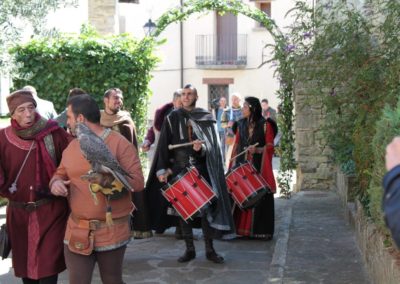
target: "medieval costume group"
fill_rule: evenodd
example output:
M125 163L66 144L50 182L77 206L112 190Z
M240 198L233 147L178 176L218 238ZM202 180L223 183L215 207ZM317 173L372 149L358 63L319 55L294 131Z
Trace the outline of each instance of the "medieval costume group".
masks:
M94 264L98 264L102 283L122 283L122 264L127 244L133 238L149 238L153 231L160 234L170 227L177 227L177 231L186 244L185 252L178 258L178 262L188 262L196 257L192 227L201 227L204 236L206 257L210 262L223 263L224 259L214 248L213 239L227 240L239 237L272 240L274 232L274 195L276 188L272 165L277 127L274 120L263 117L259 98L246 97L241 110L242 117L231 126L234 138L227 164L215 120L211 113L196 106L198 95L195 86L187 85L174 93L173 102L157 110L155 123L146 137L157 144L146 185L139 157L135 128L129 113L122 111L123 100L122 91L114 87L104 94L104 110L101 111L95 100L84 91L70 92L65 112L63 125L52 119L47 119L37 111L37 102L31 90L23 89L8 95L7 102L11 117L11 125L0 130L0 196L8 198L7 219L8 236L11 241L12 261L16 277L22 278L23 283L57 283L58 274L67 268L70 283L91 283Z

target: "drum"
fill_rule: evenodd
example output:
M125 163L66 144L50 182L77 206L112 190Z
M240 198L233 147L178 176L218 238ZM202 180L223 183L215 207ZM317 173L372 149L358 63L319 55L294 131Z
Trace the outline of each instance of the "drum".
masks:
M262 176L256 170L250 163L246 162L239 165L232 169L226 176L226 180L228 191L231 195L234 201L240 208L245 209L251 208L255 206L258 201L269 191L270 187Z
M187 168L174 178L165 186L163 187L162 192L163 196L167 199L179 214L185 221L192 218L195 214L206 207L207 203L210 203L216 196L208 183L199 173L195 166Z

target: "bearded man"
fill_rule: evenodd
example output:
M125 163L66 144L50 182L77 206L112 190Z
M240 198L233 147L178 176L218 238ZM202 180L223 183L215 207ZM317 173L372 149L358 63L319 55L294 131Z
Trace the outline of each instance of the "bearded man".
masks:
M118 88L111 88L106 91L103 98L104 108L101 112L100 124L105 127L109 128L118 132L123 136L138 149L136 130L134 123L129 112L122 110L123 104L123 92ZM135 211L131 222L132 236L137 239L152 237L152 232L150 228L149 214L148 212L146 198L146 192L135 192L131 195L138 210Z
M225 259L214 250L213 239L226 237L234 233L234 228L229 197L226 186L223 165L223 160L216 125L211 113L206 110L196 107L198 96L196 88L189 84L183 88L181 95L182 108L172 111L167 117L162 128L156 153L155 170L159 183L166 183L190 166L194 166L198 171L210 184L217 198L211 205L196 216L200 219L205 242L206 258L215 263L223 263ZM196 254L193 239L192 222L186 222L182 218L180 222L183 238L186 245L186 251L178 260L178 262L187 262L195 258ZM187 146L190 142L190 146L171 149L170 145L183 144Z

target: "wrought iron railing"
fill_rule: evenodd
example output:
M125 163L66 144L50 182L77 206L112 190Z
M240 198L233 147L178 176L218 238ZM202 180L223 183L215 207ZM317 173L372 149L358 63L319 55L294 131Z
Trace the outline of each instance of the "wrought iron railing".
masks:
M227 35L196 35L196 64L202 66L229 66L236 67L245 66L247 63L247 34L229 34Z

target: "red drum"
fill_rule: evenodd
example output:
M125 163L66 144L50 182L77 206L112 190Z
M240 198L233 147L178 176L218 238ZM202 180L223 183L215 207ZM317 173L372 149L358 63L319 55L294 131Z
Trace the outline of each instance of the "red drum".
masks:
M246 162L232 169L226 176L226 181L229 193L231 194L235 202L239 207L243 209L247 209L255 206L258 201L269 191L270 187L262 176L256 170L250 163Z
M199 173L195 167L191 167L185 169L165 186L163 188L162 192L164 196L172 205L182 218L186 221L206 206L216 196L207 182Z

